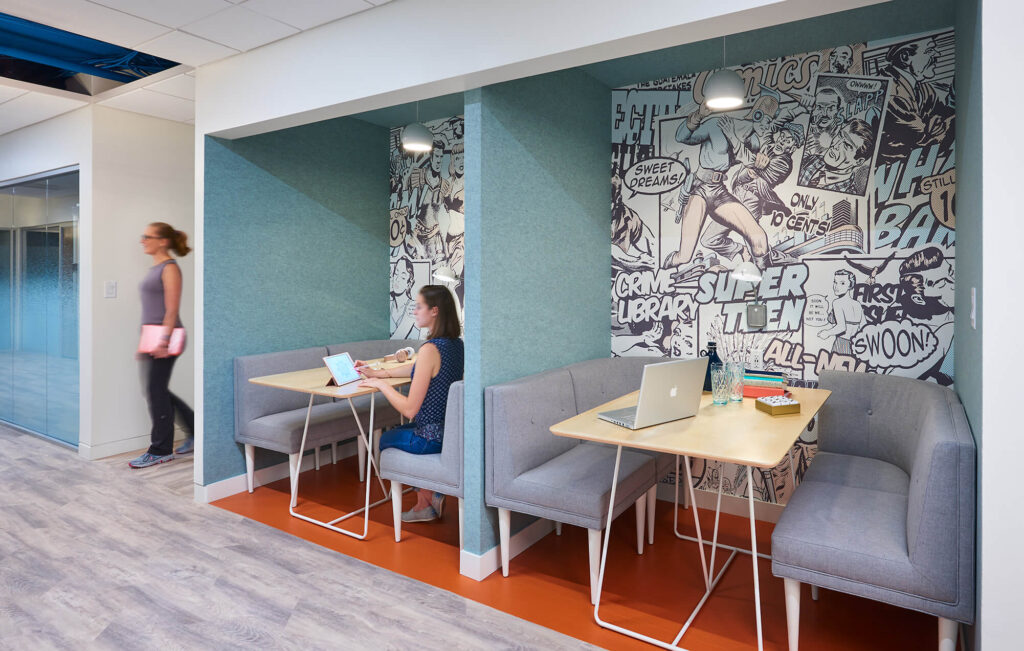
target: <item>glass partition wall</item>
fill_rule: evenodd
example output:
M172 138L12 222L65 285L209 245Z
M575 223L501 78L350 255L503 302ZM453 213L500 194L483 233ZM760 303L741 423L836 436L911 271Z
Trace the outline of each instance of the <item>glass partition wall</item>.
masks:
M77 447L79 406L78 295L79 270L78 240L79 173L76 171L0 185L0 420Z

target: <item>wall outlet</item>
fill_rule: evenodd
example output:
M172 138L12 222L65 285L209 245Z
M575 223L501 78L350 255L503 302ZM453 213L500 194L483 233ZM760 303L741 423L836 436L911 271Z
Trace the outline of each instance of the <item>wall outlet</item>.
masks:
M976 329L976 288L972 286L971 291L971 298L970 317L971 325L972 329Z
M116 298L117 294L117 281L104 281L104 298Z

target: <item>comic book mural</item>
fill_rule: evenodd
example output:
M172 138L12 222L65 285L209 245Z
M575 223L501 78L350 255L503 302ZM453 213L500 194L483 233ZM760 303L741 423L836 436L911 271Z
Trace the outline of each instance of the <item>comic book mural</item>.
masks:
M462 315L465 226L464 221L464 123L461 116L425 123L434 135L434 146L431 152L407 153L401 147L401 127L390 131L390 320L391 339L426 338L427 334L415 326L413 311L418 290L425 284L443 284L433 276L438 269L445 268L452 270L458 280L449 283Z
M951 29L881 41L857 43L734 67L746 82L746 103L736 111L712 112L702 105L706 72L643 83L613 91L612 229L612 355L694 357L714 340L723 359L742 361L750 368L784 371L795 386L814 386L823 368L893 374L949 384L953 381L953 314L955 247L954 88L954 35ZM734 465L694 461L694 486L715 491L720 475L726 494L747 495L745 472ZM755 498L784 504L794 484L787 459L771 471L755 472ZM792 451L798 479L817 448L813 423ZM755 297L767 306L767 327L747 329L744 306ZM731 279L730 270L750 260L764 273L758 284Z

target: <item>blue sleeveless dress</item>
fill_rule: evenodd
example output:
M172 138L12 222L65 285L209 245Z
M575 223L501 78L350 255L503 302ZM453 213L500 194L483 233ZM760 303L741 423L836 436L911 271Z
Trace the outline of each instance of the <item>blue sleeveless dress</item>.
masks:
M423 402L420 409L411 423L393 428L382 434L379 449L396 448L415 454L432 454L441 453L448 394L451 384L463 379L464 359L464 347L462 339L435 338L426 342L436 346L441 356L441 367L437 375L431 379ZM415 377L416 368L414 364L411 377Z

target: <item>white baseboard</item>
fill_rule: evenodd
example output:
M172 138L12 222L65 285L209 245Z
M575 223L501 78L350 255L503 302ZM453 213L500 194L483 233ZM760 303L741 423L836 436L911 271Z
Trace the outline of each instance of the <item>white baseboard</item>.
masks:
M194 502L206 504L233 495L248 491L246 475L244 473L204 486L196 484L194 488ZM254 472L254 488L287 478L289 474L288 464L286 460L285 462L259 469ZM353 440L338 447L338 460L354 456L357 452L357 444ZM310 452L303 456L300 472L304 472L315 469L314 453ZM329 449L325 447L321 452L321 465L329 465L331 461Z
M749 518L749 506L747 498L727 495L722 495L721 512L745 518ZM755 520L776 523L785 505L763 502L755 499L754 506ZM703 490L695 489L694 494L698 508L705 510L714 510L716 505L717 493ZM657 495L659 500L673 502L675 488L674 484L662 483L658 485ZM684 496L680 494L680 506L684 501ZM681 485L680 492L685 489Z
M89 460L95 460L139 450L145 450L150 444L150 436L147 434L121 440L103 443L95 446L80 443L78 447L79 456Z
M481 581L501 567L500 547L495 547L480 555L475 554L462 549L460 555L460 574L476 580ZM539 519L510 537L510 560L524 551L554 530L554 524L551 520Z
M79 456L89 460L95 460L135 451L145 450L150 446L150 434L144 434L120 440L103 443L95 446L83 443L78 445ZM180 428L175 426L175 440L177 441L185 438L185 432Z

